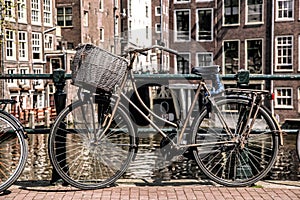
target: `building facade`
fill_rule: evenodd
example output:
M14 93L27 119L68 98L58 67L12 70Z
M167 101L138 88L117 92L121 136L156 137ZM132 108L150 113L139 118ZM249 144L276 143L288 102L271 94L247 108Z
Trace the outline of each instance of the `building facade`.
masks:
M178 50L179 56L174 56L158 51L150 51L147 56L141 56L135 64L134 69L136 73L190 73L192 67L199 66L220 65L222 75L236 74L238 70L244 69L249 70L251 74L293 75L299 73L300 39L300 5L299 0L276 0L272 1L260 0L153 0L143 0L139 1L129 0L54 0L13 0L5 2L5 12L1 13L5 22L1 24L2 37L1 65L2 73L9 74L19 73L24 74L52 73L55 68L63 68L70 74L70 63L75 51L76 45L84 43L92 43L116 54L122 54L127 47L143 47L157 44ZM17 100L22 108L41 108L54 106L54 87L52 81L40 80L21 80L14 79L2 81L3 94L4 98L12 98ZM251 80L249 88L266 89L275 93L275 99L268 105L281 122L287 118L300 118L300 83L296 80L289 81L279 80ZM235 86L235 81L225 81L226 88Z
M55 28L55 1L51 0L17 0L19 1L12 0L8 1L2 1L1 18L1 31L2 35L1 50L1 73L6 74L37 74L50 73L51 63L47 63L47 53L56 50L56 40L59 39L59 33ZM54 91L53 84L49 81L39 80L10 79L2 81L2 98L8 98L15 99L18 103L9 109L18 116L21 109L28 111L34 109L43 109L54 105L53 95Z
M299 21L300 17L299 8L300 5L298 0L277 0L273 1L259 0L224 0L220 1L210 0L170 0L170 29L175 31L170 38L171 47L178 50L181 55L174 59L173 70L174 73L189 73L193 66L199 66L220 65L222 75L232 74L236 74L238 70L244 69L249 70L251 74L264 74L291 75L299 73L299 29L300 25ZM250 88L263 89L271 90L275 95L275 99L269 105L275 115L279 118L282 123L285 118L299 118L299 112L300 82L296 80L292 81L276 80L272 81L268 80L257 80L250 82ZM225 81L226 88L235 86L235 81Z

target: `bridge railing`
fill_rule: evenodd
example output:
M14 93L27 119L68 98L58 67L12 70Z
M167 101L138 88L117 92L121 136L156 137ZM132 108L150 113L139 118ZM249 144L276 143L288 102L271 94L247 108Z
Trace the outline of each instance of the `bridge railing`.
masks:
M52 80L56 89L54 94L55 106L57 115L66 105L66 93L64 92L64 88L67 80L71 79L71 74L66 74L64 69L55 69L52 74L4 74L0 75L0 79L5 79L3 80L12 79L30 79L34 80L38 79L47 80ZM258 74L249 74L249 72L245 70L240 70L237 74L225 75L221 75L222 80L236 80L238 85L248 85L251 80L288 80L286 81L295 80L300 80L300 74L285 75L277 74L270 75ZM199 79L199 76L191 74L136 74L135 77L138 81L141 80L159 80L157 79L164 80L195 80ZM26 128L27 133L31 134L42 133L49 133L50 128L44 127L46 128ZM288 133L296 133L300 130L293 129L283 130Z

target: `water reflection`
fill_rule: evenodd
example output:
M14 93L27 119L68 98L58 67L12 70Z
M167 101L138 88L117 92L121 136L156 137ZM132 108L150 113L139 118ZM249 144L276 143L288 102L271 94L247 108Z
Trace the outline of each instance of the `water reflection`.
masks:
M146 179L172 179L195 178L203 178L202 174L193 160L186 158L170 164L165 162L160 153L159 148L158 150L160 137L143 137L140 142L140 146L135 161L130 164L130 166L125 175L127 178ZM25 170L23 172L19 180L51 180L52 168L51 166L47 148L48 144L48 134L34 134L29 136L29 155ZM292 134L284 137L284 147L281 147L279 155L275 164L270 174L267 178L277 180L300 180L300 169L299 160L296 153L295 140L296 142L296 135Z

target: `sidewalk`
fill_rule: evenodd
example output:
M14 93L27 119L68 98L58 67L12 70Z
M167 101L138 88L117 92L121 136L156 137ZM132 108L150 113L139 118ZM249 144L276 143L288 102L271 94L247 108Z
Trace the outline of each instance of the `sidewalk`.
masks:
M233 199L238 200L250 200L271 199L286 200L291 199L296 200L300 199L300 182L282 181L277 182L273 181L261 181L257 183L255 187L230 188L216 185L209 181L185 180L166 181L160 184L156 184L141 180L119 180L116 187L94 190L79 190L70 186L64 187L60 185L52 186L49 185L49 181L33 181L19 182L9 188L7 192L0 194L0 200L29 200L33 199L38 200L48 200L52 199L57 200L63 199L72 200L102 199L106 200L110 199L115 200L164 200L187 200L192 199L215 200L229 200Z

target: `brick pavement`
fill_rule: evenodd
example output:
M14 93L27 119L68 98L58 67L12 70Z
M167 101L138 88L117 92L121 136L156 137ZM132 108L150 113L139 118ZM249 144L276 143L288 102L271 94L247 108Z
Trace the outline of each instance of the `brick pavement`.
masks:
M64 187L60 185L50 186L47 182L21 182L16 184L9 188L8 192L0 194L0 200L48 200L52 199L57 200L63 199L70 200L92 199L131 200L186 200L194 199L213 200L223 200L227 199L242 200L249 200L251 199L258 200L262 199L267 200L271 199L286 200L290 199L295 200L300 200L300 184L297 182L287 184L277 183L258 183L259 187L253 187L231 188L214 185L210 184L182 182L176 183L168 183L160 185L150 184L122 183L117 186L109 188L94 190L81 190L71 187Z

